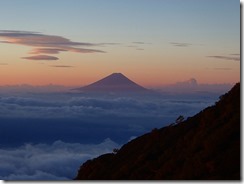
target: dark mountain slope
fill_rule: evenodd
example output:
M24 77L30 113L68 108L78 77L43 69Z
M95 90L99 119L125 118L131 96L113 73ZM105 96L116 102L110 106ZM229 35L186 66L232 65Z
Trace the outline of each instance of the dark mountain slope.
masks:
M167 180L240 180L240 84L236 84L229 93L222 96L219 102L213 106L205 109L196 115L179 124L153 130L149 133L137 138L126 144L116 153L106 154L92 160L88 161L81 166L76 179L80 180L101 179L110 180L108 179L119 180L135 179L138 180L144 179L148 180L152 179Z

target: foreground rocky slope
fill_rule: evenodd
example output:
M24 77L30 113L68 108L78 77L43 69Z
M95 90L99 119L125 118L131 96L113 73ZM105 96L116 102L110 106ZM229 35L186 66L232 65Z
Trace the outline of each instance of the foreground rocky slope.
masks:
M213 106L205 109L193 117L189 118L185 121L180 123L159 129L155 129L151 132L140 137L126 144L116 153L106 154L92 160L88 161L81 166L75 179L80 180L124 180L133 179L140 180L144 179L149 180L153 179L164 180L240 180L240 84L236 84L229 93L221 96L220 101Z

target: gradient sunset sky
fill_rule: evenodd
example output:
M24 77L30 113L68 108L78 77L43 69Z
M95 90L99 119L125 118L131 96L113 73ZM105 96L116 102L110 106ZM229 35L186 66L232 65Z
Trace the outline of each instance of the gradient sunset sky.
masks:
M0 85L30 84L35 85L57 84L64 85L85 85L95 81L115 72L120 72L136 82L144 86L159 86L195 78L200 83L235 83L240 81L240 1L236 0L39 0L0 0L0 48L1 52L0 63Z

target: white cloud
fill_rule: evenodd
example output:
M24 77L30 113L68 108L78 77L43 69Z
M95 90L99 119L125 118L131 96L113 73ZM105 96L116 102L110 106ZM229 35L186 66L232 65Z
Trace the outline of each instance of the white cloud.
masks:
M177 112L184 112L188 114L192 111L196 112L210 103L204 99L196 100L192 99L184 102L185 103L175 103L172 99L161 97L149 99L126 97L100 98L102 97L83 97L61 96L56 96L52 94L45 94L47 95L27 97L20 96L4 97L0 98L0 117L37 118L75 118L100 117L105 116L128 117L162 117L168 114L167 112L171 112L170 115L173 115Z
M139 135L145 133L153 128L163 127L167 123L171 123L180 115L186 117L191 116L208 106L212 104L217 100L218 96L207 95L203 96L181 95L166 95L151 97L99 97L89 97L78 94L54 93L36 94L29 93L9 96L8 94L1 95L0 100L0 118L1 122L0 127L0 144L4 145L4 143L13 147L6 149L0 149L0 179L11 180L31 180L35 179L42 180L46 179L51 180L73 179L81 163L91 158L107 152L111 152L113 148L117 148L120 146L109 139L105 140L100 144L90 144L90 140L97 142L109 137L117 142L130 140ZM42 144L27 144L13 148L15 144L19 145L24 144L28 140ZM11 136L13 142L4 140L4 135ZM21 118L29 118L26 123L23 119L22 126L18 125ZM81 142L85 140L89 144L71 143L66 142ZM36 118L37 122L32 122L32 118ZM17 125L18 129L8 124ZM63 140L48 144L55 140ZM4 124L5 119L11 119ZM22 139L22 140L14 142L15 139ZM59 118L66 121L55 120ZM55 129L58 124L58 131ZM54 138L57 134L58 138Z
M102 154L110 152L115 148L119 148L119 145L108 138L99 144L88 144L70 143L66 143L61 141L57 141L50 145L46 144L38 144L34 145L28 144L17 148L5 149L0 149L0 179L7 180L68 180L73 179L76 175L80 165L88 159L90 159Z
M0 43L14 44L19 45L29 46L33 48L30 54L35 54L34 56L22 57L23 59L34 60L56 60L60 59L57 57L46 55L39 55L42 54L58 54L61 52L66 52L87 53L105 53L105 52L101 50L87 48L90 47L102 45L107 45L106 43L98 44L82 42L74 42L64 37L56 35L47 35L36 32L26 31L4 30L0 30L0 37L4 41L0 40ZM83 47L88 47L86 48Z

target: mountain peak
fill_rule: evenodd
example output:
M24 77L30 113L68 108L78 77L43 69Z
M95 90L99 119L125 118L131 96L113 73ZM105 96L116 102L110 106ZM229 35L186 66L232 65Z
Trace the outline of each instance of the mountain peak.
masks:
M88 92L143 92L147 91L147 89L137 84L131 80L121 73L113 73L91 84L77 89L78 90Z
M108 85L112 85L112 83L117 82L119 86L121 83L118 82L129 83L129 81L135 83L129 79L124 75L121 73L113 73L104 78L98 81L104 82L102 83L106 82Z
M113 73L109 76L125 76L123 74L118 72L119 73Z

